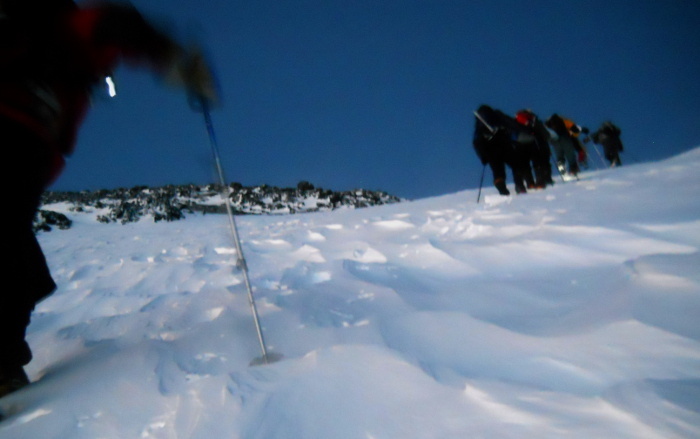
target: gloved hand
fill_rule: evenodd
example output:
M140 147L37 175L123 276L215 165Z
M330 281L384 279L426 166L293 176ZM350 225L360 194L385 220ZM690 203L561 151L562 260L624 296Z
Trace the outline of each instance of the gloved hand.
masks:
M195 49L184 54L178 66L179 74L185 87L189 93L197 98L206 100L211 105L217 105L219 102L219 97L218 88L213 74L204 56L200 50Z

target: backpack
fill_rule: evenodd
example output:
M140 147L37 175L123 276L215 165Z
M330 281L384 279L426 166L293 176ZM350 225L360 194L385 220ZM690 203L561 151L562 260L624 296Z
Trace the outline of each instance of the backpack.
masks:
M606 130L604 131L606 131L611 135L618 137L622 134L620 128L613 124L612 122L608 121L603 124L603 130L600 131Z

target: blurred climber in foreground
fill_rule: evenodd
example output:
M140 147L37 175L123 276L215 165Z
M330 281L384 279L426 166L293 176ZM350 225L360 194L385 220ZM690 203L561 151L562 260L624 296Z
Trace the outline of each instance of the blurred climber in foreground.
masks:
M620 137L621 133L621 129L609 121L605 121L596 132L590 136L595 144L600 144L603 146L605 158L609 161L611 167L621 166L622 165L619 153L623 151L623 145Z
M0 0L0 126L6 163L13 172L3 172L4 186L14 188L10 193L10 204L20 212L8 217L10 240L7 247L11 262L4 265L6 286L0 295L0 397L30 383L23 367L33 358L25 336L31 313L38 302L53 292L56 286L50 274L46 261L32 230L32 223L40 203L40 196L59 174L64 166L64 158L73 152L79 126L87 111L92 90L124 60L149 68L170 82L180 85L198 97L212 102L217 99L213 77L201 54L188 52L171 38L153 27L132 6L103 2L80 8L71 0Z

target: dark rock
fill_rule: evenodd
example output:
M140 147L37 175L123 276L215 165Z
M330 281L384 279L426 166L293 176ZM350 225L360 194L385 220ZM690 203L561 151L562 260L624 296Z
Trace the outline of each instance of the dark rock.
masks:
M315 189L314 185L310 183L307 181L300 181L297 185L297 189L302 192L314 190Z
M53 226L57 227L62 230L65 230L70 228L72 224L71 220L63 214L57 212L46 210L39 210L34 222L33 227L35 232L42 231L51 231Z
M97 216L97 221L105 223L119 222L123 224L138 221L145 217L153 218L154 222L182 220L186 213L200 212L207 214L217 214L226 213L225 205L220 203L215 204L210 201L221 196L228 196L234 214L283 214L325 211L341 208L357 208L396 203L403 200L380 191L370 191L362 189L340 192L318 188L306 181L300 181L295 188L280 188L264 185L253 187L245 187L239 183L233 183L226 187L214 184L204 185L170 185L158 188L139 186L109 190L70 192L48 192L43 195L42 203L45 207L55 203L67 203L71 205L69 210L77 214L99 211L106 211ZM51 224L61 228L70 227L70 220L63 215L52 212L63 217L66 221L55 219L38 221L36 230L51 230Z

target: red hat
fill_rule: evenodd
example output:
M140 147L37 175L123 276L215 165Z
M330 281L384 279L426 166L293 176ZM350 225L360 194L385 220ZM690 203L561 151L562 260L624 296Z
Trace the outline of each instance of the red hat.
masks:
M527 110L521 110L516 113L516 121L523 125L528 126L534 124L535 117L533 113L531 111Z

